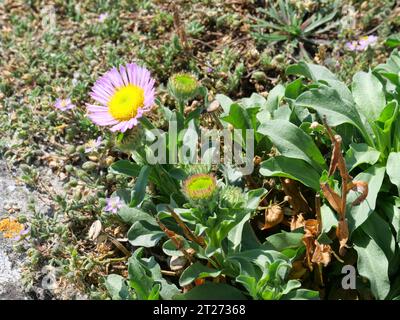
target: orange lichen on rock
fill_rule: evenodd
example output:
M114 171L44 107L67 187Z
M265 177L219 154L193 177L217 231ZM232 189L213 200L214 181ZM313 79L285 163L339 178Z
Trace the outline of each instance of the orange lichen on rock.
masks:
M14 238L19 236L24 229L24 225L18 222L14 219L9 218L5 218L0 221L0 230L3 234L4 238Z

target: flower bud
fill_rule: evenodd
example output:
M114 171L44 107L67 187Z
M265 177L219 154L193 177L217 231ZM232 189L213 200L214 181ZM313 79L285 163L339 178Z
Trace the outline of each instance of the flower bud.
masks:
M96 163L91 161L88 161L84 163L83 162L82 169L86 171L91 171L97 168L97 164Z
M176 100L183 101L187 101L195 97L197 93L198 87L198 82L195 76L189 73L179 73L172 75L169 79L168 84L168 88L171 94Z
M233 186L227 186L220 191L220 205L221 207L230 208L240 207L245 201L244 195L241 189L241 188Z
M210 174L203 174L199 173L201 174L196 174L189 177L183 182L183 189L184 193L188 199L193 201L200 200L210 199L214 194L217 188L216 181L215 177Z

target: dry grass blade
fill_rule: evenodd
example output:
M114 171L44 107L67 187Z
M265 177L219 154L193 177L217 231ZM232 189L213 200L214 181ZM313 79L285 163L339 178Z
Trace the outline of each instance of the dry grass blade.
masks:
M178 8L175 3L172 4L173 16L174 26L177 34L178 34L179 39L183 47L183 48L187 49L188 47L188 43L186 34L185 29L180 16Z

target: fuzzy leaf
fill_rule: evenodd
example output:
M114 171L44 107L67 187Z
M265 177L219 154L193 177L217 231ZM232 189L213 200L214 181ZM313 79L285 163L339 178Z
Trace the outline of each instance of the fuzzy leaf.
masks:
M267 136L277 148L282 155L289 158L302 159L310 164L318 171L322 171L326 166L324 158L310 136L308 135L302 130L288 121L280 120L270 120L261 124L258 130L258 132Z
M130 242L133 246L154 247L165 235L163 231L161 231L158 225L154 223L148 221L142 220L134 223L129 230L127 236Z
M388 273L388 261L385 254L376 242L368 236L362 230L358 230L353 238L353 242L354 248L357 252L358 256L357 264L357 268L360 275L368 279L370 282L372 292L377 299L385 299L390 290L390 283Z
M373 121L379 118L379 116L386 104L385 93L384 95L383 87L379 80L370 72L369 73L363 72L358 72L353 76L352 90L353 96L356 103L357 108L369 121Z
M110 295L113 300L125 300L129 299L129 290L124 278L122 276L115 274L111 274L106 277L105 285Z
M134 163L128 160L119 160L111 165L110 170L113 173L117 173L126 175L132 177L136 177L140 174L141 165L137 164Z
M282 156L276 156L265 161L261 163L260 174L264 176L271 177L275 176L284 177L299 181L306 186L310 187L317 191L319 188L319 175L317 171L310 165L306 162L300 159L289 158Z
M391 152L388 158L386 167L386 171L388 175L390 180L390 181L397 187L399 195L400 193L400 152Z
M191 283L195 280L200 278L213 277L213 278L217 277L221 274L221 270L216 270L208 267L204 265L199 262L196 262L184 270L179 280L179 285L184 286L188 285Z
M352 203L360 196L360 193L355 191L350 191L348 195L347 202L347 212L346 216L348 220L350 233L360 226L367 219L370 214L374 211L377 199L378 194L382 185L385 173L385 167L375 165L364 172L361 173L354 178L355 181L362 181L368 183L368 195L365 200L358 205L353 207Z
M314 109L322 120L325 116L326 117L328 125L333 127L345 123L349 123L356 127L361 133L369 144L373 145L371 138L368 134L364 126L360 116L354 105L342 99L337 90L334 89L327 86L322 86L317 89L312 89L303 93L297 98L295 103L297 106Z
M346 153L345 160L346 158L346 165L349 171L349 172L358 166L365 163L366 164L374 165L378 161L380 156L380 152L366 144L362 143L358 144L352 143L350 147Z

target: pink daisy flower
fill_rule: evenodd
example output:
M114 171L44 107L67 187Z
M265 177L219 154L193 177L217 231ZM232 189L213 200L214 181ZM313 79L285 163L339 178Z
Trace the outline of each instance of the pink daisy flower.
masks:
M345 45L348 50L352 51L356 51L357 49L358 44L357 41L350 41L352 42L347 42Z
M378 38L377 36L371 35L372 36L367 36L360 38L359 43L358 49L359 51L363 51L367 49L369 47L367 46L373 45L377 42Z
M154 103L155 97L155 90L154 85L155 81L151 76L148 70L133 63L118 67L120 69L114 68L105 73L101 78L97 80L93 87L90 95L100 105L86 104L89 113L88 116L93 122L100 126L112 126L110 130L114 132L117 131L125 132L138 124L138 120L146 112L150 111Z
M58 98L53 106L62 111L64 111L69 110L75 108L75 106L76 105L72 104L71 99L67 98L68 99L62 99Z
M99 15L98 20L100 22L104 22L108 17L109 16L108 13L103 13Z
M100 136L95 140L91 140L87 143L88 147L85 150L86 153L89 153L94 151L97 150L102 143L102 137Z
M104 210L107 212L111 212L115 215L118 211L123 205L121 201L120 197L116 196L118 197L108 198L106 200L106 206Z
M15 237L13 239L14 241L18 241L20 240L26 235L30 232L30 227L27 228L19 232L19 234Z
M356 41L347 42L345 45L348 50L353 51L364 51L370 46L374 45L378 41L378 37L373 35L369 36L364 36L360 38Z

